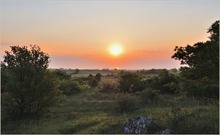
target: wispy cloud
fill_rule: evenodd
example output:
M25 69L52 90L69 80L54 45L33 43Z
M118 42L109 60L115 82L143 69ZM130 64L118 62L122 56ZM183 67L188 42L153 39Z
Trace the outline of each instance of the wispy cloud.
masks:
M141 49L143 50L138 50L135 52L142 53L163 53L163 51L159 50L151 50Z

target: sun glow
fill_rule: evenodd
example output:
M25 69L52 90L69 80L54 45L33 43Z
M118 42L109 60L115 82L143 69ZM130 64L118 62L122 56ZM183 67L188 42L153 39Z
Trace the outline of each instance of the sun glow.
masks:
M113 44L109 49L110 54L114 55L112 56L117 56L123 53L123 49L121 45L119 44Z

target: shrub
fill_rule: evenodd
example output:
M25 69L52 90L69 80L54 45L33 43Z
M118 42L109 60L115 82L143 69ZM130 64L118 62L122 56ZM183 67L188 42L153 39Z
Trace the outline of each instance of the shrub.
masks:
M103 76L99 73L97 73L95 77L96 80L99 81L101 80L101 76Z
M124 73L120 75L119 84L119 88L122 92L126 93L126 92L130 93L134 93L138 91L141 91L144 87L144 85L142 79L138 74L132 73Z
M168 102L170 105L170 107L166 110L165 111L163 110L160 112L162 117L162 120L163 118L165 123L166 128L173 130L176 133L182 133L182 129L184 129L187 121L188 120L187 115L189 112L186 108L182 108L180 100L182 99L180 98L172 98L168 100Z
M67 80L71 78L71 75L68 75L65 71L56 69L54 72L55 75L61 80Z
M144 89L144 90L140 92L140 96L141 102L148 104L156 102L159 98L158 93L159 95L159 91L157 90L155 90L151 88L148 88Z
M145 81L145 82L149 88L150 86L151 88L160 90L161 93L173 94L176 93L176 92L178 88L178 81L177 76L174 76L176 75L170 73L165 69L161 71L158 77L152 77L152 78Z
M117 87L116 84L107 83L103 83L100 87L99 90L100 88L100 92L110 93L111 92L116 92L117 91Z
M97 87L99 82L99 81L93 78L91 78L88 83L91 87Z
M79 73L79 69L77 68L76 67L74 74L78 74Z
M220 97L218 96L219 90L219 86L218 82L213 81L209 78L207 77L203 77L203 78L196 80L191 80L181 79L181 81L179 83L178 90L183 94L187 94L185 95L202 98L208 97L206 98L212 98L217 99Z
M134 97L133 99L130 95L126 94L121 94L117 95L117 97L115 105L115 109L116 113L122 114L131 112L135 110L136 109L135 104L136 103Z
M88 79L89 79L88 84L92 87L97 87L99 82L100 82L101 78L102 75L99 73L98 72L94 78L92 74L89 74Z
M93 75L91 74L89 74L88 78L93 78Z
M68 80L64 81L61 81L60 86L59 84L59 89L64 93L62 94L71 95L72 95L76 93L80 92L81 89L78 83L72 80Z

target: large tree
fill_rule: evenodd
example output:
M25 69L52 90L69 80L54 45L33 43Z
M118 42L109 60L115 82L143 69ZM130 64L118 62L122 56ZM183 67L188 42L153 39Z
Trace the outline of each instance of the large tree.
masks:
M208 30L208 33L210 33L209 41L208 39L206 42L200 42L196 43L193 45L188 45L185 47L180 47L176 46L174 50L175 52L173 56L171 57L173 58L180 61L182 65L186 65L181 67L181 76L186 79L189 80L194 80L196 83L205 81L207 84L202 83L204 84L199 83L198 85L202 84L201 85L201 87L205 85L213 86L217 86L216 88L218 87L219 75L219 20L215 22L214 22ZM211 89L210 87L208 88L207 86L206 90ZM217 95L217 89L215 89L216 93Z
M5 51L4 61L1 62L3 78L7 78L7 81L4 81L4 90L9 94L7 101L2 101L9 104L9 110L19 115L39 115L46 111L47 108L53 104L56 97L59 93L56 80L53 74L47 69L49 64L49 55L40 50L39 46L31 45L29 50L27 46L19 47L21 46L11 46L11 51Z

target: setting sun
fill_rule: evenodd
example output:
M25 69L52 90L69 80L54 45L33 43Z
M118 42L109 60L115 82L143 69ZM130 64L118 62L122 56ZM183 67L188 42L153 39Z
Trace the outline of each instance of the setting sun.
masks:
M122 46L119 44L113 44L109 49L110 54L114 55L112 56L116 56L120 55L123 51Z

